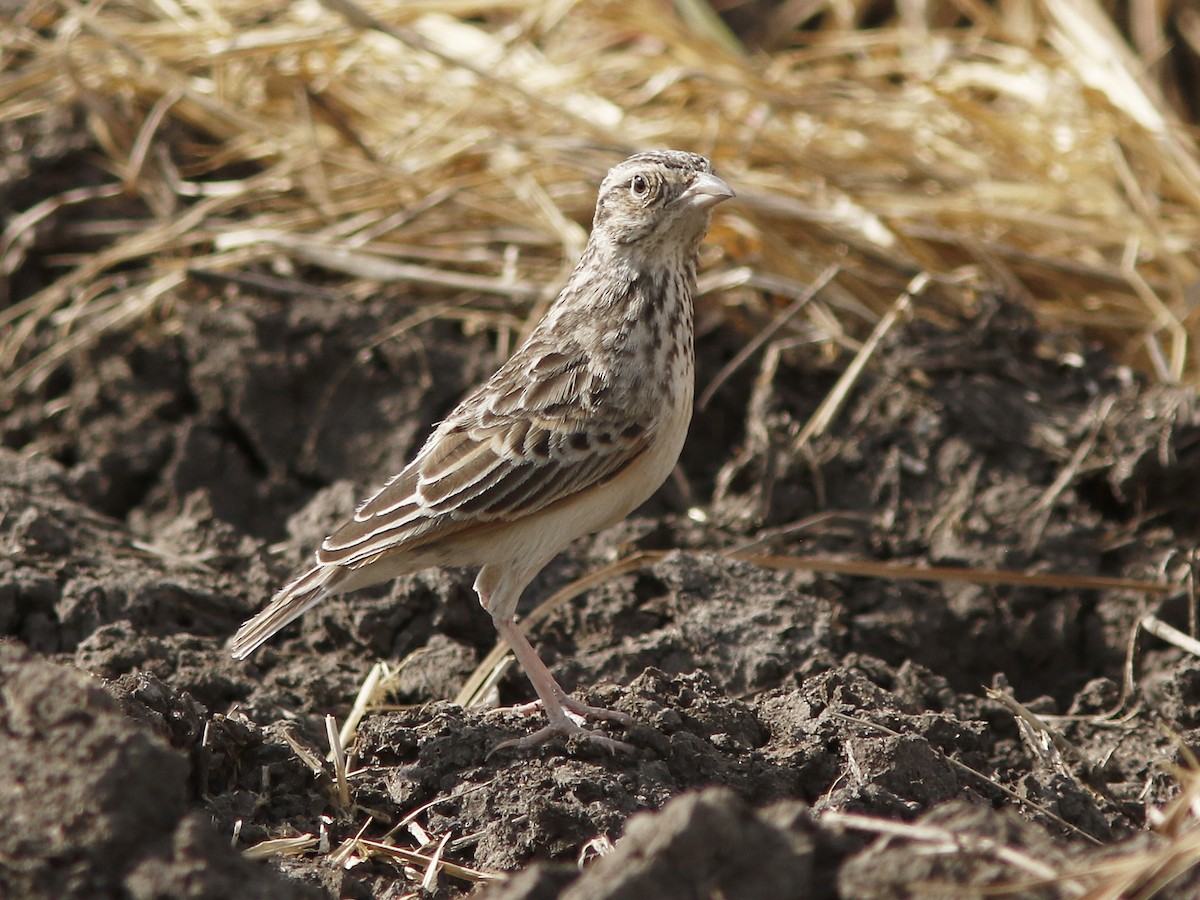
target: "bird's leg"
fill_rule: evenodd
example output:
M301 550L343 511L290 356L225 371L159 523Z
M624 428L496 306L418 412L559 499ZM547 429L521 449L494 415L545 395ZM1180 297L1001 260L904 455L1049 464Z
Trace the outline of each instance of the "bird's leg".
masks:
M529 578L528 571L485 564L479 571L474 586L481 603L490 613L498 633L507 643L532 684L549 721L547 726L524 738L503 742L491 751L512 747L523 749L534 748L555 735L579 734L611 750L633 751L632 746L584 728L568 716L568 711L582 718L606 719L626 725L634 724L632 718L622 713L583 704L567 694L557 682L514 620L514 612L521 593Z
M567 694L557 682L512 617L494 616L494 623L502 638L508 643L539 697L543 709L549 721L547 726L524 738L501 742L493 751L510 747L523 750L536 747L555 735L583 734L588 740L614 751L633 752L632 746L581 727L567 715L567 710L585 719L603 719L630 726L634 720L626 714L603 708L586 705Z

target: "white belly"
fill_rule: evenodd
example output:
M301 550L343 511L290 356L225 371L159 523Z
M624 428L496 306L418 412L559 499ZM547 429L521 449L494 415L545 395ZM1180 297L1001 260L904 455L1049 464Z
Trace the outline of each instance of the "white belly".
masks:
M530 578L573 540L619 522L651 496L669 476L678 460L689 427L692 410L693 383L690 370L685 378L681 378L674 395L676 400L657 439L634 463L608 481L511 524L480 539L476 546L464 547L465 554L474 557L477 565L509 566L528 572Z

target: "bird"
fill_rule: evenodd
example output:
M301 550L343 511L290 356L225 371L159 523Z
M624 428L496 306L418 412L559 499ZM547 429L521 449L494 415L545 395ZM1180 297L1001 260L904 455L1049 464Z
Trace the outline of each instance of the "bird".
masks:
M571 275L538 324L492 377L467 395L433 430L416 455L320 544L314 565L279 590L264 609L243 624L228 645L233 656L241 660L323 599L434 566L479 567L473 588L532 685L548 724L526 737L499 744L526 751L553 737L578 735L612 751L632 751L632 746L580 724L600 719L628 728L635 720L622 712L584 704L561 687L515 620L522 591L546 564L575 539L616 524L651 496L675 468L691 421L694 391L694 298L699 248L710 225L713 207L736 195L704 156L677 149L636 153L610 169L600 185L589 239Z

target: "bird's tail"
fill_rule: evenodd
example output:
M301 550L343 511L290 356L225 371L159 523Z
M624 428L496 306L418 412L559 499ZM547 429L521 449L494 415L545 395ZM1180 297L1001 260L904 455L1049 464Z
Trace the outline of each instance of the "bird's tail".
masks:
M241 626L230 642L229 647L233 658L244 659L280 630L298 618L328 595L335 592L337 584L344 578L347 571L336 566L317 565L280 589L265 608Z

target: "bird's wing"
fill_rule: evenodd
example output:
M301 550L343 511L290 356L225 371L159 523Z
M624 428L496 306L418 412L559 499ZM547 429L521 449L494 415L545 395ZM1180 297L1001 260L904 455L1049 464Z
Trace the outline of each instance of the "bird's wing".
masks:
M382 553L400 547L416 548L481 525L519 520L615 476L645 451L653 438L650 415L638 415L614 394L605 374L590 366L588 356L577 348L555 349L535 343L525 345L488 383L467 397L430 437L414 460L357 510L355 517L325 539L318 553L318 562L353 567L371 562Z

